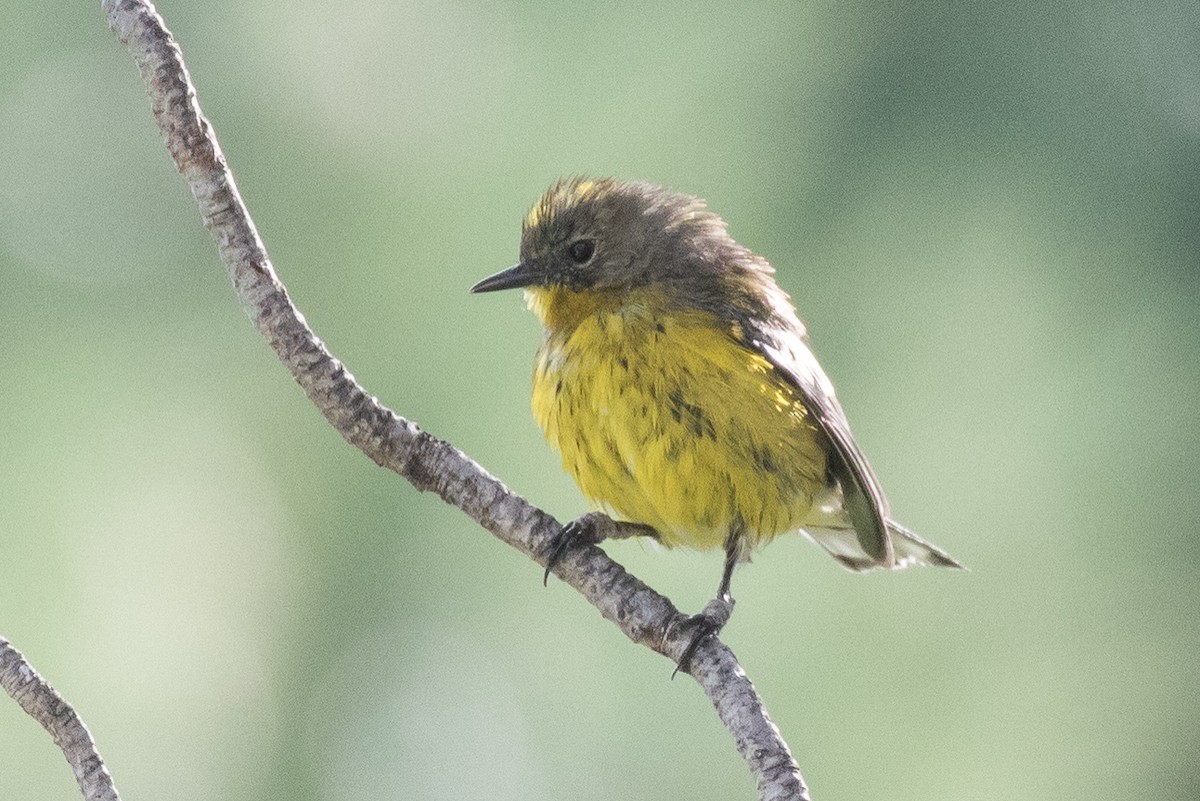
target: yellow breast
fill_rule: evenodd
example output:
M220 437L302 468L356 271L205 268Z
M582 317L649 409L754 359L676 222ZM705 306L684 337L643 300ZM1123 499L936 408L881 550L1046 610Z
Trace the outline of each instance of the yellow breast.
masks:
M534 416L587 498L616 517L656 527L668 546L721 547L732 524L743 524L753 546L801 525L826 481L825 456L803 403L764 357L738 344L733 325L701 312L668 313L662 300L649 291L616 299L561 289L530 289L529 303L547 325L547 337L536 358L532 403Z

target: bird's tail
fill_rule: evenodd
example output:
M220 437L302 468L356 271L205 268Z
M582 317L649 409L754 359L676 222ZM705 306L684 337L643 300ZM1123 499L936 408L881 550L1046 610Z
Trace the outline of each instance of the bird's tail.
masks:
M886 566L862 550L855 528L849 527L807 527L802 530L807 536L847 569L858 572L863 572ZM921 538L911 531L888 518L886 525L892 541L895 558L892 569L900 569L915 565L924 565L964 569L960 563L939 547Z

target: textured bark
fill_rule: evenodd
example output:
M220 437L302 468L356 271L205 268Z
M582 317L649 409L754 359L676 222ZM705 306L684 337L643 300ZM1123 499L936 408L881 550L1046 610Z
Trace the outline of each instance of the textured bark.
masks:
M84 799L88 801L119 801L119 795L87 727L70 706L37 672L5 638L0 637L0 685L15 701L51 735L71 766Z
M418 490L435 492L450 505L456 506L498 538L544 564L543 553L561 524L514 493L455 447L424 432L371 397L313 333L288 298L235 185L210 124L203 116L178 46L151 4L134 0L102 1L111 28L128 48L147 83L156 121L171 155L196 198L204 224L214 236L233 285L247 313L314 404L345 439L378 464L406 477ZM808 799L808 795L796 763L732 652L715 637L705 642L694 656L689 672L704 689L755 776L762 799ZM633 640L677 662L689 642L685 619L668 600L632 576L595 546L568 553L554 568L555 575L574 588Z

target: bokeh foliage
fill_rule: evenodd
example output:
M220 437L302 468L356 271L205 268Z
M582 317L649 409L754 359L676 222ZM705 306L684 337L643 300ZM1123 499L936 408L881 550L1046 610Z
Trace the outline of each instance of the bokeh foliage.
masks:
M526 400L537 326L515 297L469 297L466 286L514 260L521 214L556 175L577 172L647 178L705 196L740 240L770 258L794 298L899 518L967 562L972 572L851 577L798 537L776 543L734 578L739 609L725 635L757 683L819 799L1197 798L1200 623L1200 441L1200 7L1188 2L840 3L237 3L161 4L282 277L322 338L383 401L460 446L518 490L566 520L583 506L530 420ZM745 770L697 689L661 659L629 644L576 596L450 510L369 464L323 423L239 312L190 198L159 143L136 70L91 3L7 7L0 57L0 322L8 369L0 388L0 628L80 708L127 797L341 799L752 798ZM10 703L0 703L0 797L74 798L73 782L47 738ZM616 543L609 552L685 608L699 607L715 587L721 558Z

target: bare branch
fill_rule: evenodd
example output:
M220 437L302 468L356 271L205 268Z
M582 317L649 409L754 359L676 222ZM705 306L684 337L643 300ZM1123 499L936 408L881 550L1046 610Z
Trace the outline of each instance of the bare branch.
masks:
M518 496L453 446L426 433L371 398L305 323L276 276L267 253L235 185L212 128L201 111L179 49L151 3L137 0L102 0L110 26L128 48L147 83L155 117L166 145L197 201L204 224L210 230L246 312L313 403L344 438L378 464L408 479L419 491L433 491L499 538L544 565L544 551L561 527L557 521ZM808 799L800 771L733 653L714 637L703 644L693 658L689 671L706 692L757 780L761 799ZM684 619L671 602L636 579L594 546L567 555L552 571L581 594L632 640L678 662L689 641Z
M72 708L4 637L0 636L0 686L32 717L50 734L72 768L84 799L88 801L121 801L117 791L87 727Z

